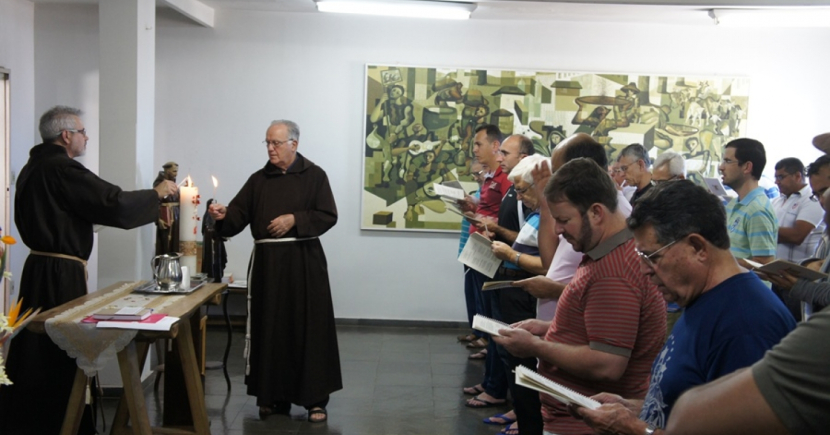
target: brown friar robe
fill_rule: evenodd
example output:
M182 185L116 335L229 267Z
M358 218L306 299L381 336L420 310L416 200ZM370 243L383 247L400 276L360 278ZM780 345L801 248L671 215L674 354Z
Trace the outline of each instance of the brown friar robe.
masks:
M101 179L68 156L65 147L52 144L41 144L32 148L29 160L17 179L15 201L15 222L23 243L33 251L63 254L87 260L93 249L93 223L127 229L154 222L158 216L159 200L156 191L151 189L127 192ZM0 387L0 434L58 434L61 426L76 370L76 363L46 335L23 330L11 342L6 368L13 385ZM25 262L20 281L20 293L24 307L40 307L45 311L84 295L87 291L84 266L75 260L30 254ZM79 434L95 433L87 406Z
M250 370L246 380L248 395L257 396L257 406L271 406L276 403L287 402L307 406L326 400L329 394L342 388L341 371L326 257L318 237L335 225L337 218L335 202L325 171L298 153L293 164L285 172L270 163L252 175L228 206L225 219L216 223L217 230L224 238L236 235L249 224L255 242L272 238L267 229L270 221L282 215L294 214L295 226L281 238L308 239L273 243L255 243L248 285L250 289Z

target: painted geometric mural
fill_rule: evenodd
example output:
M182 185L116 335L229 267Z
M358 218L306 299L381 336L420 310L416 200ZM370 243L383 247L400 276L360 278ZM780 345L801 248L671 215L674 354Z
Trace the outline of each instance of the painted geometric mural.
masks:
M470 193L478 189L469 172L475 128L486 123L498 125L504 134L523 134L531 138L538 153L549 155L561 140L577 132L588 133L605 146L610 158L616 158L619 150L633 143L643 144L653 158L666 149L677 151L686 157L690 179L700 182L703 176L715 176L725 142L746 134L749 93L749 78L585 73L367 65L366 88L363 195L361 229L433 231L459 231L461 217L450 210L433 189L433 183L457 181Z

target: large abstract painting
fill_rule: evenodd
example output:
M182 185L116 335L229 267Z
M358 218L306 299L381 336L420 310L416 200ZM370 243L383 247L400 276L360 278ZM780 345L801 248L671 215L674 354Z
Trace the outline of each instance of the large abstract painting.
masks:
M561 140L577 132L589 133L605 146L610 158L615 158L621 148L633 143L643 144L653 157L665 150L674 150L685 156L691 179L698 181L704 176L715 176L725 142L746 134L749 93L749 78L529 71L367 65L366 88L362 214L361 229L440 231L459 231L461 216L452 212L434 191L433 184L456 180L470 193L477 188L469 173L475 128L485 123L496 124L505 135L522 134L531 138L538 153L549 155Z

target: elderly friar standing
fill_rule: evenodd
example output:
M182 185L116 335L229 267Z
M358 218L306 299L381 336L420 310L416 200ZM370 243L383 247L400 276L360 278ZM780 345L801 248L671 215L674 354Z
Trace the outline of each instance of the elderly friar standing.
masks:
M266 132L265 148L268 154L268 161L263 168L254 173L227 207L220 204L211 205L209 213L216 221L216 230L220 236L229 237L236 235L249 225L255 242L249 274L248 336L250 340L246 345L246 381L248 394L256 396L260 417L264 419L274 413L288 413L292 403L306 407L309 422L322 422L327 420L326 407L331 393L342 388L339 355L326 259L319 237L335 225L337 214L334 198L325 171L297 152L300 135L299 127L293 121L282 120L272 122Z

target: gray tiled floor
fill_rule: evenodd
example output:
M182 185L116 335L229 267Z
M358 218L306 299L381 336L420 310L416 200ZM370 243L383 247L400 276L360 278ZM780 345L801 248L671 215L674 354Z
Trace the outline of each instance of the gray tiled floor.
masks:
M235 330L229 366L233 389L229 394L221 370L208 370L205 387L206 401L212 434L247 435L259 434L430 435L434 434L491 435L498 433L501 427L484 425L480 420L498 412L506 412L507 407L476 410L465 408L461 387L479 383L483 375L483 361L468 361L469 351L454 338L466 331L454 329L353 326L340 325L338 332L344 389L333 394L328 407L329 419L327 423L312 424L305 421L305 410L297 405L292 408L291 416L273 415L263 421L259 419L255 398L246 395L243 376L242 342L244 334ZM208 333L207 360L220 360L224 350L226 334L222 328L211 328ZM152 424L158 425L162 393L154 393L151 384L145 391ZM105 417L110 421L114 413L115 399L104 398Z

